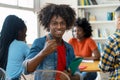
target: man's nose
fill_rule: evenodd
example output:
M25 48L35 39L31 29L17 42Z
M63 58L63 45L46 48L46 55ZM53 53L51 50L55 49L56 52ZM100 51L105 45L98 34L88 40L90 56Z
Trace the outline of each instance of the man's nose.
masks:
M61 23L58 23L57 28L61 28L62 27Z

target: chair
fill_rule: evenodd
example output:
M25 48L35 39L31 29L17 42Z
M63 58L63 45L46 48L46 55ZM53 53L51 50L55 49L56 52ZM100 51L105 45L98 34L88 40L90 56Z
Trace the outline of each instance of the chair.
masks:
M34 76L35 75L31 74L26 75L22 74L20 80L34 80Z
M24 74L21 74L20 80L27 80Z
M69 76L63 72L62 71L54 70L39 70L35 71L33 74L25 75L23 76L26 77L20 80L23 80L70 80ZM36 76L40 76L38 77L37 78L37 79L34 77Z
M34 74L39 75L40 80L70 80L69 76L63 72L62 71L54 70L37 70L37 72L36 70Z
M6 73L4 69L0 68L0 80L5 80L6 77Z

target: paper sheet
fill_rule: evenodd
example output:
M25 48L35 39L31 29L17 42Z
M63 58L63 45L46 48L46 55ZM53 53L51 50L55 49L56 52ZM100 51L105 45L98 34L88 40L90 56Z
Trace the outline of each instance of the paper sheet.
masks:
M94 63L93 62L95 61L91 60L82 60L82 62Z

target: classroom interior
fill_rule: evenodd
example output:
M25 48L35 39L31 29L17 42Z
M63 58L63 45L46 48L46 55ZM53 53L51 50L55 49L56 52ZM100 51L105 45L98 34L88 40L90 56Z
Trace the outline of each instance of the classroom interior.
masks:
M108 36L114 33L116 29L115 24L114 14L114 10L119 6L120 6L120 0L1 0L0 3L0 11L1 9L0 16L0 23L1 21L0 27L0 31L1 31L4 19L5 19L7 15L13 14L18 16L22 18L25 22L27 26L28 30L27 31L27 35L26 40L28 45L31 46L33 42L36 38L44 36L47 33L39 23L38 16L37 14L39 10L47 4L49 3L62 4L66 4L70 5L74 9L76 13L76 17L80 17L82 18L84 17L88 19L92 27L93 32L92 33L92 38L95 40L101 54L102 56L102 52L103 50L104 44ZM106 73L98 72L98 76L96 80L108 80L108 73ZM70 31L66 31L63 37L64 40L68 42L69 39L73 37L72 32L72 30L68 30Z

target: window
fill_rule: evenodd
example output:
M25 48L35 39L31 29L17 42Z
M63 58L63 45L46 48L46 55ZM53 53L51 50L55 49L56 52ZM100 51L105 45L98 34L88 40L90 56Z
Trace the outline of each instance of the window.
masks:
M32 7L34 7L33 4L33 0L19 0L19 4L18 5L22 7L34 8Z
M27 44L32 44L35 38L37 38L37 15L31 10L17 9L13 7L14 8L3 7L5 6L1 7L0 8L1 12L0 13L0 19L1 17L0 21L1 25L0 23L0 32L4 21L6 17L6 16L11 15L15 15L23 19L24 20L27 27L27 34L26 38ZM19 1L19 6L30 8L33 8L33 0L9 0L11 1L7 0L4 0L0 1L0 3L2 3L12 5L16 5ZM21 2L26 2L24 4Z
M5 4L11 5L15 5L21 7L34 8L33 4L34 6L34 0L0 0L0 3Z
M0 3L12 5L17 5L17 0L9 0L11 1L7 0L0 0Z

